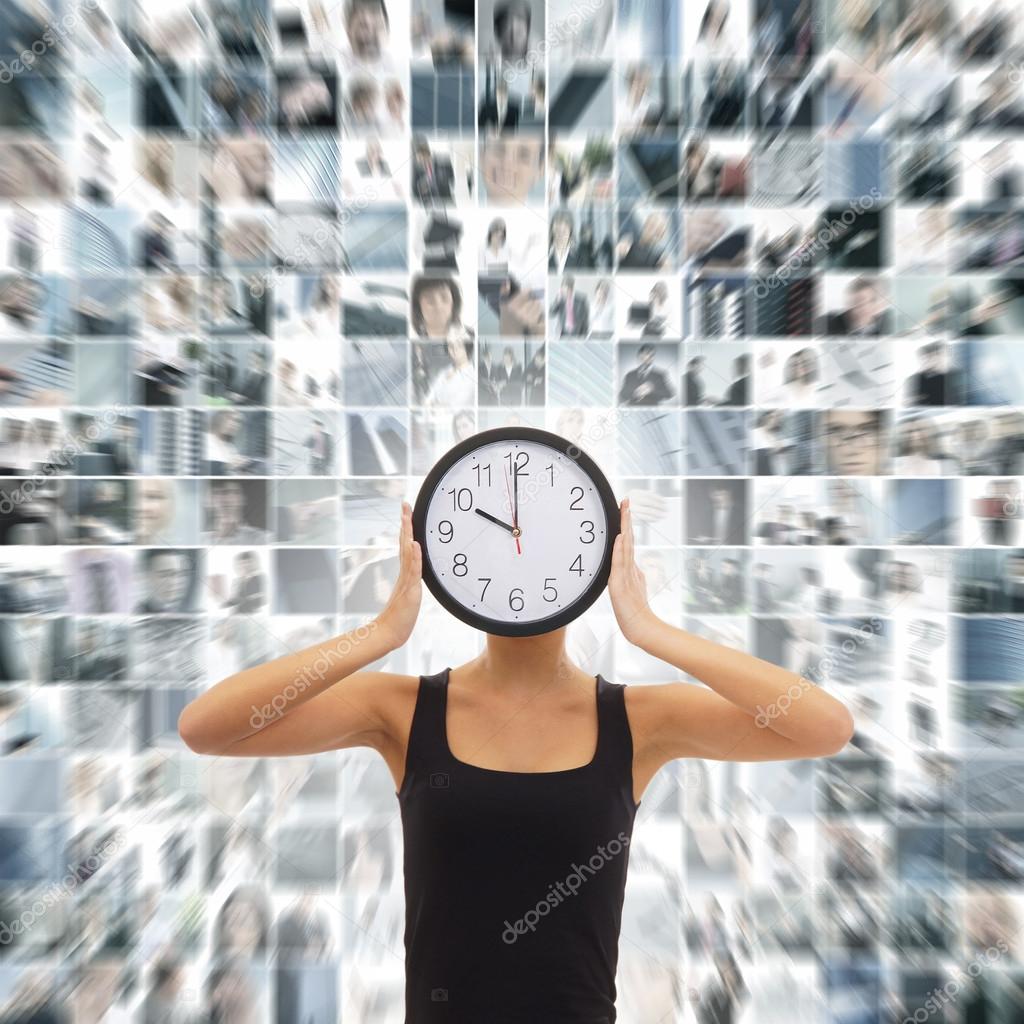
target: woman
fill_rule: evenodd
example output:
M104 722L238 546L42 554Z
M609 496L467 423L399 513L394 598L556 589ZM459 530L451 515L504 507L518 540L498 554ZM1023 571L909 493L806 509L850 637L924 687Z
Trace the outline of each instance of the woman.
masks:
M789 403L795 405L813 400L818 387L819 375L818 359L816 350L804 347L791 354L784 364L783 375L784 393Z
M270 910L266 894L260 887L252 885L240 885L230 893L220 909L214 925L213 948L216 955L229 955L252 959L261 958L265 954L270 923Z
M340 307L341 289L339 279L332 275L323 275L316 280L314 294L308 311L303 318L303 324L314 337L326 343L334 343L340 334Z
M509 249L507 239L507 231L504 219L496 218L489 224L484 248L481 253L480 262L480 272L491 274L503 274L508 272L509 258Z
M451 441L453 444L463 440L470 436L476 432L476 421L474 413L469 409L463 409L453 415L451 425Z
M450 337L446 344L450 364L435 376L422 402L427 407L434 408L438 407L455 408L471 406L475 403L477 392L477 376L472 357L472 346L470 342Z
M295 362L289 358L279 358L278 363L274 400L276 405L282 407L310 406L312 396L306 393L303 388L302 378Z
M473 333L461 322L462 297L458 284L453 278L421 276L414 280L410 302L412 327L420 337L470 341Z
M402 502L399 577L381 613L350 633L234 674L185 707L178 728L188 748L199 753L242 757L293 756L360 746L377 750L394 778L402 818L407 905L406 956L406 1019L412 1024L450 1020L453 1003L464 1021L513 1020L566 1024L614 1018L614 978L630 837L637 808L648 784L661 767L680 757L756 762L827 756L842 750L853 732L848 708L813 684L773 664L674 628L650 611L644 576L637 567L629 499L620 505L621 529L613 544L608 588L615 619L626 641L707 685L677 682L636 686L612 683L573 663L566 652L566 627L527 637L488 636L474 659L426 676L364 669L403 647L411 636L421 605L422 552L413 535L411 506ZM572 866L590 861L583 885Z
M250 460L237 448L236 437L242 424L241 415L232 410L220 409L212 414L208 427L206 446L206 463L215 463L223 465L221 471L227 475L244 471Z

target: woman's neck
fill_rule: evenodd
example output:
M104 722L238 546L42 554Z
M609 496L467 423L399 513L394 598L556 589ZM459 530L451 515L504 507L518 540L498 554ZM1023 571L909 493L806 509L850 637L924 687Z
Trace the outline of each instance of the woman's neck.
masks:
M465 666L477 678L492 681L489 685L506 693L534 694L552 687L560 688L573 683L581 672L569 658L565 648L566 626L549 632L529 637L509 637L487 634L485 648L476 658Z

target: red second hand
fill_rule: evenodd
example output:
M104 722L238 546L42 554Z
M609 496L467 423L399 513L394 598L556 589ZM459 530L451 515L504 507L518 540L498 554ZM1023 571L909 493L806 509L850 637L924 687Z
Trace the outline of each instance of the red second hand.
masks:
M518 525L516 511L512 499L508 478L507 469L504 474L506 482L506 489L509 500L509 505L513 520L513 526L518 530ZM517 534L515 538L517 549L517 553L521 555L521 550L519 537Z

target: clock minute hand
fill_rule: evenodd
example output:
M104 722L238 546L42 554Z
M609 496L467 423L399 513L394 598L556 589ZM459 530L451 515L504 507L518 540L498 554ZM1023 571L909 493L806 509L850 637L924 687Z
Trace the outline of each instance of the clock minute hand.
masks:
M513 515L514 529L513 536L516 542L517 554L522 554L519 537L520 533L518 522L516 505L513 501L509 486L508 475L508 471L505 470L506 491L509 499L510 506L513 511Z
M511 524L505 522L486 512L479 508L474 508L475 513L513 533L516 528Z

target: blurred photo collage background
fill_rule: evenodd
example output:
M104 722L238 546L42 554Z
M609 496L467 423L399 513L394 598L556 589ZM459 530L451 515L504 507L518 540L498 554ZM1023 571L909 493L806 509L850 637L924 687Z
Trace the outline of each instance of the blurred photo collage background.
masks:
M632 845L618 964L620 1024L1020 1024L1024 1019L1024 11L1008 0L86 0L6 0L0 8L0 935L0 1024L318 1024L404 1020L402 842L394 778L369 748L277 760L194 756L177 735L185 704L228 675L361 626L381 610L397 574L399 507L451 445L483 429L514 424L554 430L591 454L632 508L652 609L668 622L787 667L845 700L858 723L849 747L830 760L748 764L670 763L646 790ZM567 629L569 654L585 669L630 686L689 679L621 639L606 594ZM426 595L411 642L374 667L418 675L469 660L483 639Z

